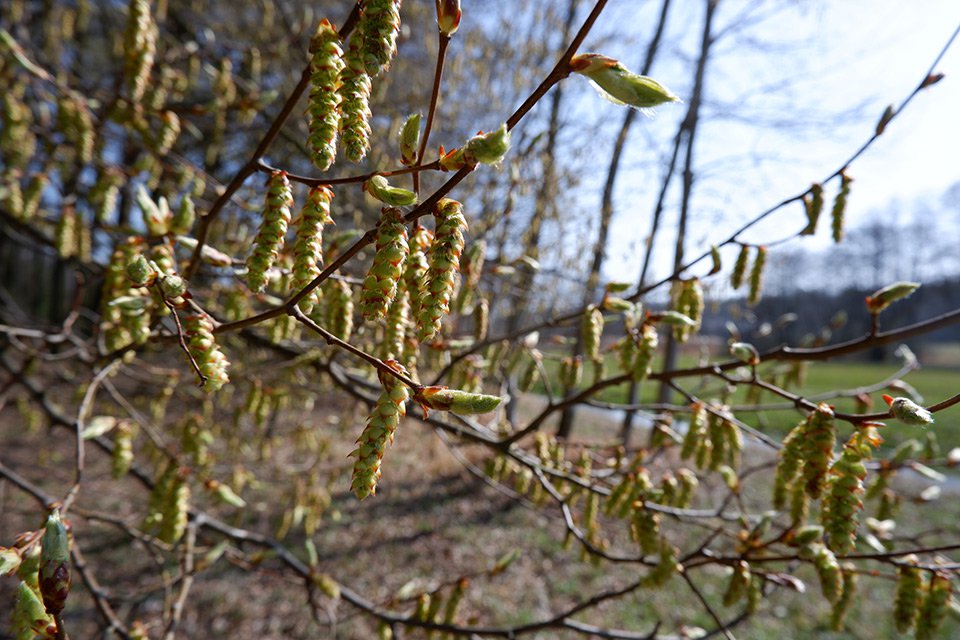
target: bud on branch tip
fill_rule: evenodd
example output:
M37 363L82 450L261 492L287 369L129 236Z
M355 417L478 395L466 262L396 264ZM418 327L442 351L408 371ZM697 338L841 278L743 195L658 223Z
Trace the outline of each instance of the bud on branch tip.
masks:
M680 99L667 88L651 78L632 73L617 60L600 54L592 53L585 53L573 57L570 61L570 69L587 77L592 81L602 96L612 102L641 109L654 107L667 102L680 102Z

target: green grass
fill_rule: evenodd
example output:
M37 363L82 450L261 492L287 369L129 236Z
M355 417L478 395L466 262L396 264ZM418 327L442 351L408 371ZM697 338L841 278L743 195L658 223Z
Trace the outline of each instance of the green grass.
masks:
M874 385L892 376L899 368L894 364L851 362L809 363L803 385L789 390L807 398ZM937 413L935 424L928 429L903 425L890 420L883 434L888 443L895 444L910 438L926 439L928 432L935 434L944 450L960 446L960 404ZM960 370L930 367L911 372L902 379L916 390L928 406L960 393ZM784 435L798 420L801 414L789 408L738 412L737 418L772 435ZM705 399L723 397L726 384L711 378L686 378L678 381L688 390ZM594 398L604 402L625 403L628 398L628 384L602 389ZM852 397L832 397L825 400L839 411L847 412L861 411ZM733 405L755 404L757 399L748 398L748 385L739 385L728 401ZM880 394L909 395L904 391L884 389L869 394L873 402L872 412L880 412L886 409ZM659 384L654 381L641 385L640 401L646 403L655 402ZM788 401L772 393L764 392L759 397L759 405L789 405ZM559 393L556 379L559 362L551 358L544 363L551 380L555 394ZM760 366L760 377L766 381L777 378L775 366L783 370L784 365ZM620 370L616 358L612 355L605 360L606 375L612 375ZM594 372L590 363L585 365L583 387L589 385ZM698 364L692 357L681 357L680 367L692 367ZM545 393L543 384L539 383L534 392ZM654 363L654 371L661 367L663 363Z

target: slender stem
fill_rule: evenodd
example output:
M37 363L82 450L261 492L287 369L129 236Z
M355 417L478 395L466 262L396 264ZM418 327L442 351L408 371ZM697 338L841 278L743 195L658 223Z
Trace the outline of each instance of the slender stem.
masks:
M415 165L420 165L424 156L428 143L436 113L439 97L446 53L451 37L439 31L439 42L436 66L428 111L424 131L416 157ZM420 194L420 177L419 172L414 172L413 179L414 193Z

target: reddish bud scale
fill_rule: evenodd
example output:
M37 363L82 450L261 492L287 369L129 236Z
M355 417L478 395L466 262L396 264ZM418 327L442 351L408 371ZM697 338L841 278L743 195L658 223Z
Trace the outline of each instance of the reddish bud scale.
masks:
M364 281L361 297L361 312L366 319L376 319L385 317L388 307L397 294L398 284L402 274L408 251L407 233L402 212L395 208L384 208L377 229L376 252L373 259L373 263Z
M420 340L426 340L434 337L440 331L443 315L448 312L462 253L464 246L464 231L468 228L463 212L462 204L451 199L445 198L439 201L434 212L436 220L436 232L429 251L429 266L421 296L421 307L418 319L419 327L418 332Z
M275 263L283 246L285 236L291 217L291 208L294 202L291 187L286 173L282 171L274 171L268 180L268 190L263 218L254 242L254 250L247 260L248 273L247 277L248 285L253 292L258 293L264 290L267 283L267 272Z
M353 162L361 162L369 150L371 129L369 122L371 115L369 104L372 86L370 78L364 68L361 50L363 46L362 35L359 31L351 37L344 59L345 66L341 74L339 130L346 157Z
M341 74L344 68L343 53L336 29L325 19L320 22L310 44L311 62L311 87L307 109L309 133L307 142L312 154L312 160L315 166L322 171L328 170L333 163L336 155L336 147L340 116L339 107L341 99L339 92L341 85Z
M352 480L352 489L356 496L361 500L370 495L375 495L378 483L381 476L381 462L387 446L393 442L394 434L402 417L406 415L405 403L409 398L409 388L392 376L380 373L380 380L383 387L383 391L368 419L366 426L357 441L357 446L349 455L355 458ZM407 374L406 370L396 360L389 360L385 363L396 371Z
M311 189L301 212L295 239L292 287L297 292L305 287L321 273L323 262L322 242L324 225L334 223L330 214L330 204L334 193L326 186L319 186ZM301 311L309 314L320 297L320 288L316 288L299 303Z

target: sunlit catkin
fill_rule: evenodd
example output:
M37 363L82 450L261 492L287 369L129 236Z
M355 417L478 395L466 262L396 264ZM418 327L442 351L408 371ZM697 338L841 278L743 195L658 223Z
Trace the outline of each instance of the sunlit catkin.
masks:
M131 101L137 103L141 101L147 88L156 53L157 28L151 15L150 0L131 0L129 4L129 12L124 39L125 69L125 80Z
M408 251L407 233L402 212L396 208L389 207L383 209L377 228L376 250L371 267L364 281L361 297L361 312L366 319L377 319L385 317L388 307L397 294L398 284L402 274Z
M748 304L752 306L756 305L760 300L762 292L762 283L764 267L766 262L767 254L767 249L763 246L758 246L756 252L749 276L749 281Z
M426 340L432 338L440 331L443 315L448 312L462 253L464 246L464 236L467 226L461 203L444 197L435 208L436 230L428 255L429 266L421 296L421 309L418 318L420 340Z
M247 282L250 289L256 293L262 292L268 281L267 272L274 264L278 258L291 217L291 208L293 204L293 195L287 175L284 171L274 171L269 178L263 218L254 242L254 250L247 260Z
M349 456L356 458L354 465L351 486L354 493L360 500L375 494L381 474L381 464L387 445L392 443L397 428L401 419L406 413L405 404L410 394L407 386L388 373L378 372L383 391L368 419L366 426L357 441L357 446ZM406 374L406 370L397 361L391 360L386 364L398 372Z
M369 123L371 116L369 105L372 86L370 77L365 70L362 57L363 42L362 35L358 32L351 37L344 58L345 66L341 74L339 131L345 155L352 162L361 162L366 155L370 146L371 127Z
M189 352L203 377L202 388L207 392L217 391L230 380L227 374L229 363L217 344L213 334L213 321L205 314L191 314L182 319L184 335Z
M869 452L869 446L861 441L861 434L857 431L845 445L839 458L830 469L830 481L828 493L824 498L821 510L821 522L828 537L828 544L831 549L840 554L848 554L854 547L859 516L863 508L864 480L867 474L863 459Z
M750 249L748 245L742 245L735 263L731 276L731 285L733 289L739 289L742 285L745 277L749 259Z
M307 142L311 152L311 158L315 166L322 171L328 170L335 160L338 129L340 120L340 97L341 75L344 68L343 53L337 32L328 20L324 19L319 24L310 44L311 62L310 92L307 110L309 134Z
M391 61L396 52L396 42L400 27L400 11L402 0L367 0L364 4L357 28L358 34L362 35L363 48L362 57L364 68L367 74L374 76L389 68Z
M847 200L850 190L850 185L853 180L844 170L840 173L841 181L840 188L833 205L831 218L832 236L834 241L838 243L841 242L844 236L844 223Z
M309 190L307 199L301 211L295 241L292 287L299 292L320 274L323 263L322 243L324 226L333 222L329 211L333 193L328 187L320 185ZM310 313L320 297L319 288L315 288L298 304L303 313Z

